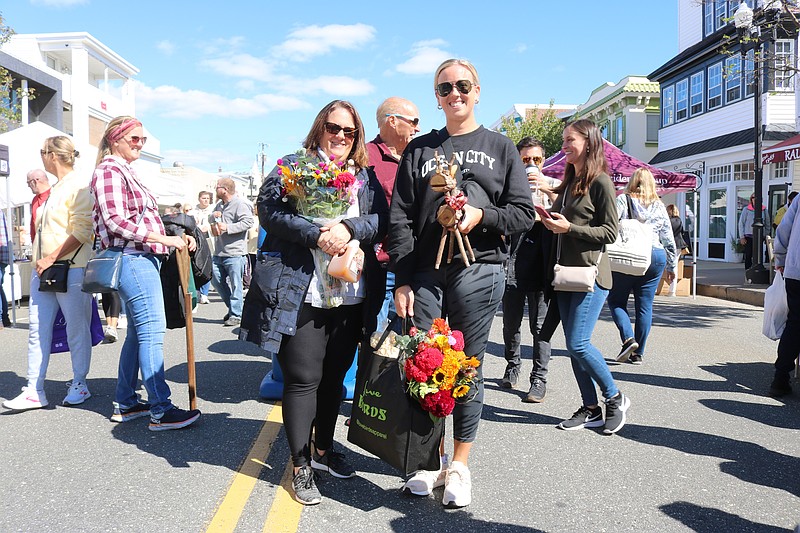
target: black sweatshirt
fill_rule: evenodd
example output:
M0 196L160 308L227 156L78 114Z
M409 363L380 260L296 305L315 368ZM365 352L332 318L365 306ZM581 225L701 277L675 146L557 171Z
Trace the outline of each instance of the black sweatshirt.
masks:
M471 206L483 209L483 220L468 235L478 263L501 263L507 258L507 248L503 236L526 232L533 226L535 215L530 190L521 159L512 141L506 137L482 127L465 135L450 136L444 129L413 139L405 151L399 167L391 204L387 251L391 259L390 270L395 271L397 287L409 284L416 271L434 267L443 227L436 221L437 210L443 202L444 194L435 192L430 187L430 178L436 171L435 148L441 161L446 164L454 152L460 170L457 174L458 187L467 195ZM463 265L457 245L453 261Z

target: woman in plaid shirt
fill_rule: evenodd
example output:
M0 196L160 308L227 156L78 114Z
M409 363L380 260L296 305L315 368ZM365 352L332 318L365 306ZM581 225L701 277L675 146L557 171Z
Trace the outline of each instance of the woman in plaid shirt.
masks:
M122 347L112 421L123 422L150 414L149 429L153 431L177 429L190 425L200 417L200 410L187 411L175 407L170 400L171 393L164 376L163 341L166 323L160 276L161 257L172 247L182 249L186 246L181 236L165 236L164 227L158 213L156 200L151 192L137 177L131 163L137 159L146 140L141 122L131 116L121 116L112 120L106 129L99 150L97 164L91 183L91 190L95 198L94 223L102 248L115 247L124 249L119 292L128 313L128 326L126 338ZM141 403L135 391L140 370L150 403ZM189 249L193 250L196 243L189 236Z

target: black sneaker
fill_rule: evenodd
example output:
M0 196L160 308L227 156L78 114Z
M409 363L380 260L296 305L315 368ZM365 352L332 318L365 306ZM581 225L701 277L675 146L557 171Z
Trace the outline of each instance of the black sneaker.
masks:
M564 430L576 430L584 428L592 428L604 426L602 415L602 409L598 406L591 409L583 406L573 414L572 417L561 422L557 427Z
M783 379L775 378L772 382L769 389L768 395L772 397L782 397L788 395L792 393L792 387L788 379Z
M198 409L186 411L175 407L163 413L159 418L151 414L151 420L149 426L150 431L160 431L178 429L191 425L200 417L201 413Z
M546 386L545 382L538 378L534 378L531 383L530 389L526 396L522 400L522 402L529 403L542 403L546 394Z
M315 478L315 474L312 468L308 466L302 466L294 476L292 481L292 485L295 499L300 503L306 505L314 505L319 504L322 500L321 494L316 485Z
M622 363L626 362L630 356L640 345L632 337L625 340L622 345L621 349L616 359L617 362Z
M355 470L346 460L344 454L334 451L332 447L322 457L318 454L315 447L312 453L311 467L315 469L329 472L332 476L343 479L350 478L355 476Z
M620 392L613 398L606 400L606 412L604 433L609 435L618 432L626 424L626 412L630 405L630 400Z
M643 363L643 359L641 355L636 353L634 353L629 357L628 362L631 364L636 365L640 365Z
M501 388L510 389L514 389L518 381L519 373L519 368L509 363L506 369L503 377L500 384Z
M118 403L114 402L114 411L110 419L114 422L122 423L142 417L150 415L150 404L138 402L133 406L129 408L120 408Z

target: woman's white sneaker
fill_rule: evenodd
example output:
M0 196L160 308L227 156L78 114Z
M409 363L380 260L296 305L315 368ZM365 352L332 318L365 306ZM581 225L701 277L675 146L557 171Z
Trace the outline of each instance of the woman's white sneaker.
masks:
M471 502L471 475L467 466L460 462L454 461L446 473L445 488L442 501L443 505L450 507L463 507L468 506Z
M402 490L418 496L427 496L432 494L433 489L444 485L448 466L448 459L446 454L440 459L441 467L438 471L432 471L422 470L415 472L413 476L403 485Z
M43 391L36 391L28 387L22 387L22 393L13 399L4 401L2 406L8 409L19 411L42 408L49 404Z
M78 405L82 403L87 399L91 397L91 395L85 383L77 381L67 382L68 392L61 405Z

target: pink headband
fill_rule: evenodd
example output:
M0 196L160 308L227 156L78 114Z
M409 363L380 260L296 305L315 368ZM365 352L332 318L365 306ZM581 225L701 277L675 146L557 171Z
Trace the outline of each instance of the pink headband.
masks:
M122 138L128 131L136 127L141 127L142 123L134 118L127 118L119 125L107 135L107 140L111 143L115 142Z

